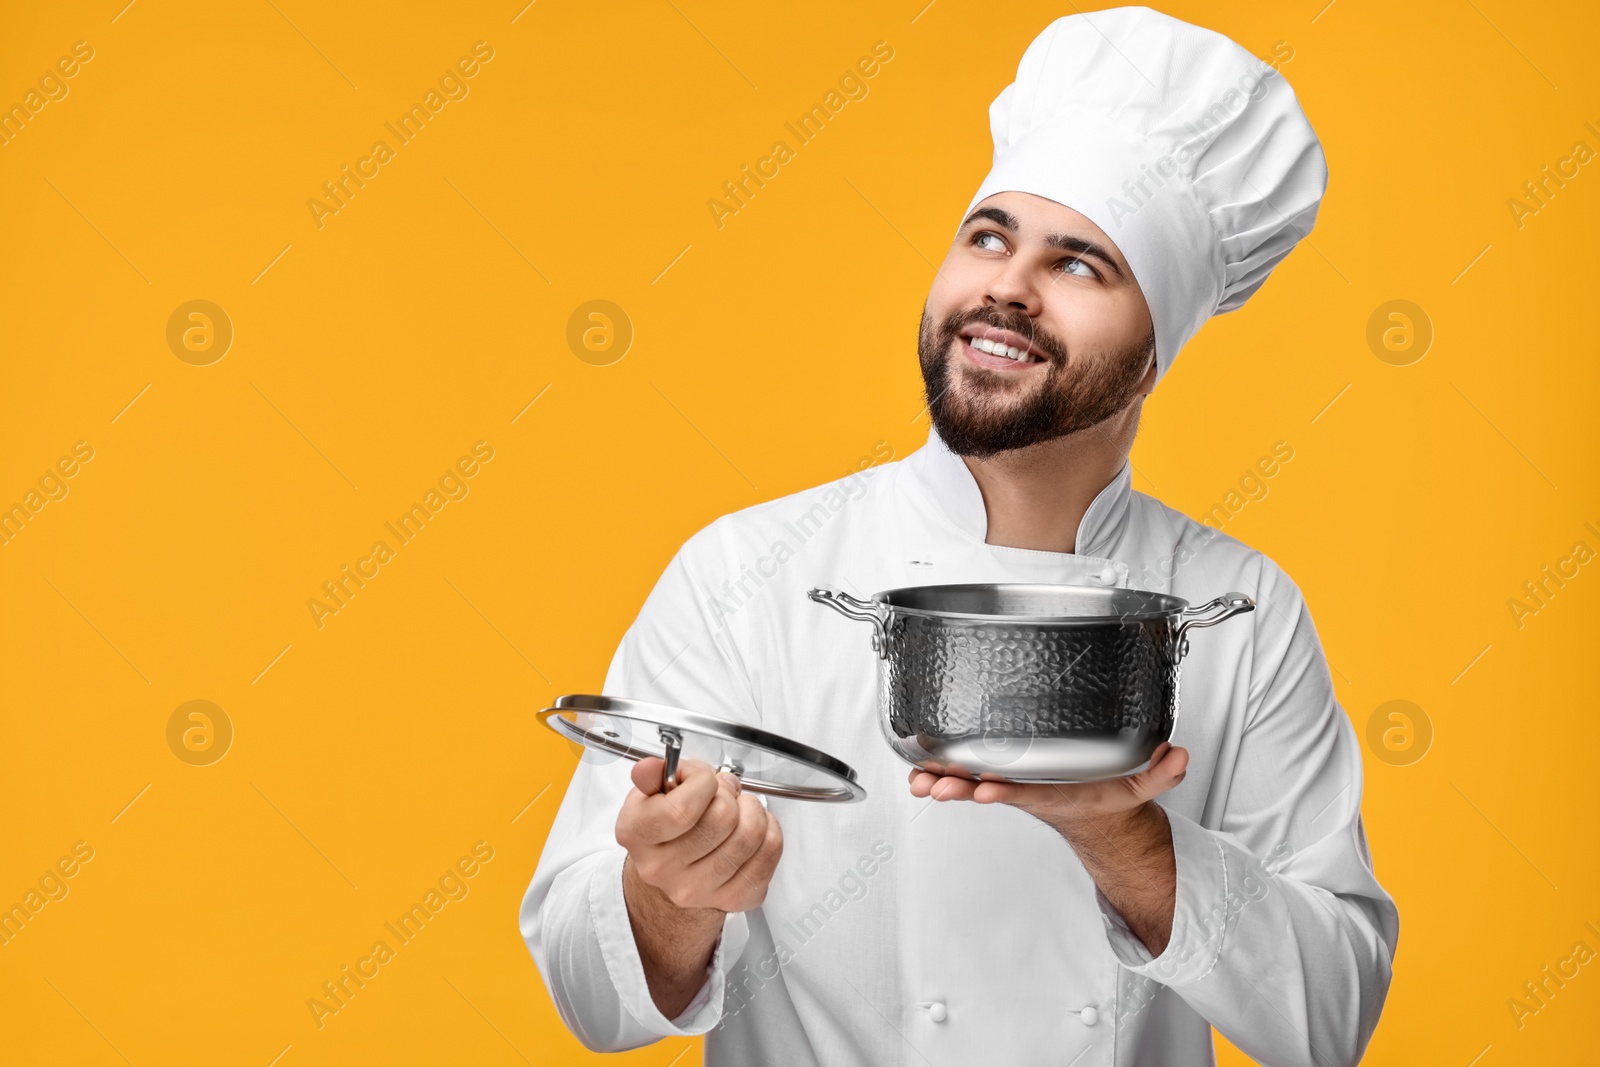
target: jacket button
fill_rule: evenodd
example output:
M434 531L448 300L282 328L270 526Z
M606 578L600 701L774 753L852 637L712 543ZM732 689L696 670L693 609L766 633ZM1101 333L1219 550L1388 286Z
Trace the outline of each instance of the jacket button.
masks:
M947 1018L947 1009L945 1004L941 1002L932 1002L928 1007L929 1018L935 1023L943 1023Z
M1078 1014L1082 1023L1087 1026L1092 1026L1096 1024L1098 1020L1098 1010L1093 1006L1086 1006Z
M1115 581L1116 577L1116 570L1112 567L1108 566L1103 568L1099 573L1099 577L1102 582L1109 585Z

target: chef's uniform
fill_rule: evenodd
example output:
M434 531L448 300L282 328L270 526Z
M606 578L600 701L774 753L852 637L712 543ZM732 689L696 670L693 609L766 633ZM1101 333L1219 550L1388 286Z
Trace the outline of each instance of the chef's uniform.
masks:
M1265 1065L1353 1064L1378 1020L1397 934L1397 908L1375 879L1360 817L1361 759L1357 738L1333 691L1327 664L1300 589L1265 555L1132 489L1126 464L1087 509L1072 554L987 545L983 498L966 465L935 434L908 458L718 519L692 537L674 557L619 646L602 691L692 709L781 734L846 760L869 795L858 805L766 799L784 829L785 850L761 907L727 916L702 995L674 1021L664 1018L651 1001L624 902L615 821L631 785L629 761L586 755L568 788L522 910L521 928L566 1024L591 1048L620 1051L670 1035L708 1034L709 1065L1071 1064L1075 1067L1182 1067L1213 1063L1208 1022ZM905 765L882 738L870 630L808 600L808 589L831 584L863 597L883 588L958 582L1035 582L1148 589L1202 603L1231 590L1254 597L1256 611L1191 634L1173 742L1191 753L1185 781L1158 798L1172 827L1178 889L1171 941L1153 960L1054 829L1014 807L913 799Z
M680 547L612 659L603 693L672 705L773 731L831 754L854 767L869 797L852 805L765 798L784 829L784 852L761 907L726 916L702 990L678 1018L665 1019L649 995L623 895L616 817L631 786L629 761L587 752L569 785L521 910L521 931L565 1023L589 1048L616 1052L670 1036L705 1034L709 1065L1191 1067L1213 1063L1211 1026L1264 1065L1334 1067L1357 1063L1386 997L1399 924L1394 902L1376 880L1360 814L1361 756L1300 589L1269 557L1132 489L1128 464L1092 500L1070 554L986 544L986 507L972 474L935 433L911 456L714 520ZM1169 944L1152 958L1056 830L1015 807L917 800L881 731L871 630L807 599L810 588L832 585L860 597L903 586L974 582L1068 584L1153 590L1200 604L1235 590L1255 598L1256 611L1190 634L1173 742L1190 753L1186 779L1157 799L1171 825L1177 902ZM1015 82L991 108L997 162L979 195L1019 188L1080 208L1117 241L1151 303L1161 372L1208 315L1239 306L1310 225L1327 176L1314 136L1283 80L1224 37L1136 7L1060 18L1029 48ZM1099 198L1105 178L1061 151L1061 128L1077 130L1132 174L1192 148L1130 218ZM1243 73L1258 79L1232 113L1222 87Z

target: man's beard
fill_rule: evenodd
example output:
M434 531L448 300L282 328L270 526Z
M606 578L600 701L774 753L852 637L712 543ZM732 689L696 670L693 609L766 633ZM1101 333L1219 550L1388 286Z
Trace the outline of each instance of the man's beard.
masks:
M1071 374L1067 373L1067 354L1061 342L1036 330L1031 318L1019 311L994 307L953 312L935 331L925 310L919 329L918 349L928 408L934 428L953 453L978 458L1046 442L1093 427L1123 410L1135 397L1149 365L1154 343L1153 331L1137 346L1119 352L1074 356ZM970 367L960 371L964 379L959 389L951 389L952 364L965 356L952 353L960 328L974 322L1005 329L1030 339L1034 350L1051 365L1042 369L1043 382L1023 384L1008 380L1016 376L1041 374L1030 370L984 372Z

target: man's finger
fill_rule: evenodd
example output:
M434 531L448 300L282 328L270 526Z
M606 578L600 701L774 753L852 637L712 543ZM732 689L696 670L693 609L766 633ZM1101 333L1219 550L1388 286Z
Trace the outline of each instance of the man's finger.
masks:
M1181 776L1186 769L1188 757L1187 750L1173 746L1169 743L1164 743L1158 749L1145 773L1156 781L1169 781Z
M761 888L768 884L781 857L783 844L781 827L775 817L771 817L769 812L765 838L756 852L740 866L726 885L737 889L740 893L755 892L764 897L765 890Z
M747 860L757 853L766 837L771 816L754 794L743 794L738 801L737 824L729 835L713 850L701 859L690 865L690 870L705 879L708 886L715 888L724 885Z
M630 773L631 782L639 791L647 796L661 793L662 777L665 764L661 757L647 757L636 762ZM698 760L684 760L679 764L678 781L680 785L694 772L700 769L710 770L709 764Z
M954 776L945 776L938 779L932 783L928 795L937 801L968 800L972 798L978 784L970 780Z
M630 778L635 788L647 797L660 792L664 761L656 757L649 757L636 762L630 773Z
M972 799L981 804L1002 803L1024 805L1031 803L1038 803L1050 799L1044 791L1051 787L1008 782L989 781L978 784L974 791Z
M651 844L663 843L681 836L692 828L704 812L719 789L725 789L710 766L700 761L685 761L679 767L679 784L667 794L646 795L637 812L636 831L641 842ZM658 778L660 759L651 758L640 762L641 766L649 762L656 762ZM635 768L635 776L644 773Z
M701 859L723 844L738 826L740 818L739 799L725 785L718 788L702 814L687 832L663 846L671 851L678 863L689 865Z
M1146 770L1127 779L1128 788L1142 801L1150 800L1175 786L1184 776L1187 770L1188 750L1163 743L1152 756L1151 762Z

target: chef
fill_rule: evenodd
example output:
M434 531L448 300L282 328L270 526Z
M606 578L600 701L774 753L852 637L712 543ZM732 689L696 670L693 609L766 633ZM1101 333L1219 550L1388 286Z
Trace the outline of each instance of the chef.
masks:
M1397 907L1376 880L1360 814L1362 763L1301 589L1266 555L1131 488L1129 456L1143 402L1208 317L1240 307L1312 226L1328 176L1319 143L1283 76L1224 36L1136 6L1063 17L1044 29L990 109L994 162L963 216L927 300L918 343L932 432L912 455L710 522L678 550L619 644L603 692L676 706L783 734L851 763L870 795L854 805L754 797L734 776L690 760L672 792L660 792L661 763L585 756L575 770L521 909L520 929L565 1023L588 1048L609 1052L704 1033L706 1062L721 1065L1034 1065L1186 1067L1213 1063L1212 1026L1262 1065L1341 1067L1359 1062L1387 995L1398 931ZM809 588L834 585L861 597L893 587L968 582L1027 582L1146 589L1202 603L1234 590L1255 598L1255 612L1192 634L1174 737L1126 779L1058 786L981 783L907 767L886 745L878 724L876 658L861 629L807 599Z

